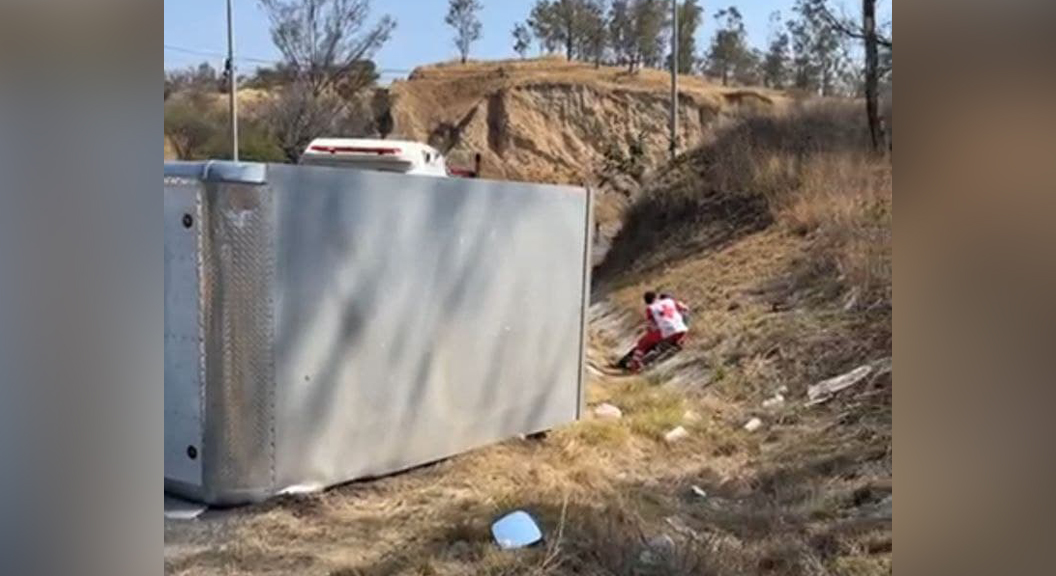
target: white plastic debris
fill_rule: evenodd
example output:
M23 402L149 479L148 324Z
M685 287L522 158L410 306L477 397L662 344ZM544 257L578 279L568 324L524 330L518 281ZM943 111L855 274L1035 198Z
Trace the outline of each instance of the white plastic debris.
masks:
M695 540L700 537L698 533L687 525L678 516L672 516L665 518L665 522L678 533L689 537Z
M685 438L689 436L688 432L683 426L679 426L667 432L664 436L664 440L669 443L676 442Z
M193 520L206 511L207 506L167 495L164 495L164 518L171 520Z
M298 484L289 486L279 491L279 494L284 495L303 495L321 492L324 488L322 485L315 483L309 484Z
M762 403L763 408L769 409L777 407L781 405L785 402L785 398L782 394L778 393L773 397L766 400Z
M703 499L708 497L707 492L698 486L694 484L691 488L691 492L695 495Z
M532 545L542 539L542 533L535 521L528 513L521 510L517 510L501 518L492 525L492 535L499 546L503 549L516 549Z
M823 381L808 388L808 399L811 401L817 401L831 396L838 392L861 382L871 373L872 367L868 365L863 365L845 374Z
M594 408L594 412L595 416L601 419L618 419L622 417L622 411L617 407L611 404L603 403Z
M660 563L666 558L670 558L675 553L675 541L669 536L664 534L653 538L647 542L646 547L639 556L640 563L648 565L654 565Z
M755 432L763 426L763 423L761 419L756 417L751 419L744 425L744 429L749 432Z
M843 306L843 311L848 312L852 310L857 306L858 302L858 292L857 287L851 291Z

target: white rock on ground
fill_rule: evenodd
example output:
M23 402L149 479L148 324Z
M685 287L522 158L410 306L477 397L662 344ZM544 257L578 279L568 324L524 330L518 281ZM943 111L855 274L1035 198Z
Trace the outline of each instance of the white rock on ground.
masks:
M594 412L595 416L601 419L618 419L622 417L622 411L617 407L611 404L604 403L594 407Z
M768 408L766 409L777 407L783 404L785 400L784 396L779 393L773 397L766 400L762 403L763 408Z
M643 564L651 565L659 563L665 558L669 558L674 554L676 546L674 540L669 536L665 534L651 538L647 543L646 548L639 556L639 561Z
M689 436L688 432L683 426L679 426L667 432L664 436L664 440L669 443L676 442L685 438Z
M751 419L744 425L744 429L749 432L753 432L759 429L763 426L762 420L756 417Z
M699 534L687 525L678 516L671 516L666 518L665 517L665 522L673 529L677 532L690 538L695 540L699 538Z
M868 365L863 365L845 374L823 381L808 388L808 397L810 401L816 401L823 398L826 398L842 390L855 385L863 381L872 371L872 367Z
M707 498L707 494L705 490L694 484L691 488L691 492L695 495L701 498Z

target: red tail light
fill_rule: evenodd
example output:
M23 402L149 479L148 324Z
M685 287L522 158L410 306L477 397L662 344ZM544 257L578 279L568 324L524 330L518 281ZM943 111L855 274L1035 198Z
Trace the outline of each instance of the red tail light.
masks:
M474 171L459 168L449 167L448 170L449 175L460 177L470 178L474 178L478 175Z
M332 146L312 145L309 150L317 152L326 152L331 154L340 153L354 153L383 155L397 155L401 153L401 148L366 147Z

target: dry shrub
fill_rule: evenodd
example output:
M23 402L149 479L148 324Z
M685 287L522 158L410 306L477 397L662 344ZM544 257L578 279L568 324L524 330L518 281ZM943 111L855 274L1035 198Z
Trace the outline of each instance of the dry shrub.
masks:
M817 100L798 103L771 111L743 110L716 123L715 133L708 143L682 156L648 181L645 190L628 210L624 225L594 277L603 285L616 279L626 279L630 272L647 273L673 259L718 249L739 238L768 226L815 177L825 177L815 169L818 159L836 156L864 156L869 152L868 134L860 106L851 101Z
M816 261L815 265L829 263L836 269L836 279L853 291L851 307L888 307L891 301L891 266L892 170L890 162L861 155L839 153L810 158L802 172L802 182L795 194L777 207L779 219L801 234L814 234L813 249Z

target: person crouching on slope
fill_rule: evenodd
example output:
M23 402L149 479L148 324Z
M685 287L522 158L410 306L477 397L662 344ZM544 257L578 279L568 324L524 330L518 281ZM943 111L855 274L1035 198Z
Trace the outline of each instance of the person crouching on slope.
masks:
M645 355L659 344L664 343L679 347L689 329L682 314L689 313L688 307L665 294L658 298L656 293L648 290L643 296L646 306L645 312L647 323L646 333L638 340L628 366L631 371L636 372L642 368L642 361Z

